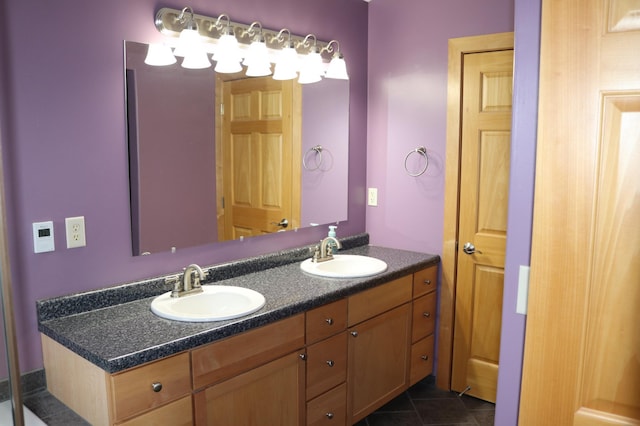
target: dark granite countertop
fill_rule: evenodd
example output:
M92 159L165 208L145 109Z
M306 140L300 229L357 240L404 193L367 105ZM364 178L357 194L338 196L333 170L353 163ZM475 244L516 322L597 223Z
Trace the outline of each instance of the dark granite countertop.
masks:
M109 373L113 373L205 344L300 313L419 270L439 262L439 256L401 250L364 245L341 251L341 253L367 255L384 260L388 265L388 270L376 276L356 279L334 279L315 277L302 272L299 265L299 255L289 256L290 263L275 266L238 276L224 277L216 281L216 267L207 269L210 285L226 285L250 288L263 294L267 300L265 306L253 314L232 320L199 323L174 321L161 318L151 312L150 305L155 296L167 290L163 278L131 284L116 288L38 301L39 330L43 333ZM309 257L307 247L301 253L303 258ZM129 293L135 293L138 299L130 300ZM96 303L95 309L87 308L88 303ZM141 291L141 287L152 289Z

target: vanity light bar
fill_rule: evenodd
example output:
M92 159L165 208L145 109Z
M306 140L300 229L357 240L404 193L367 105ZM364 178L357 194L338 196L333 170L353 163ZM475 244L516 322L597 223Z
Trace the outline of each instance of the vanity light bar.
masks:
M183 11L170 8L161 8L156 14L155 21L155 25L159 32L163 34L177 39L184 28L184 21L179 19ZM207 16L193 13L193 19L196 21L199 33L204 39L205 44L209 44L216 45L218 41L223 34L224 27L216 26L217 18ZM229 21L230 25L233 29L234 34L239 43L248 47L253 40L255 33L250 33L250 25ZM280 31L276 31L263 28L262 33L264 36L267 47L274 50L281 50L283 43L283 39L278 37ZM291 33L291 39L296 50L300 54L306 54L309 49L309 44L305 44L305 37L295 35ZM317 45L322 53L328 52L333 54L334 49L328 45L331 43L317 40ZM288 34L285 40L288 41Z

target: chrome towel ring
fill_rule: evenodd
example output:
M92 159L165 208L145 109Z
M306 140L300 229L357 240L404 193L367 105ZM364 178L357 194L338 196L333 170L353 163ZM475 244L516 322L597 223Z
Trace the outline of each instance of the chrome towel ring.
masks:
M404 167L409 176L416 177L421 175L427 170L429 163L429 159L427 154L426 147L421 146L411 151L406 155L404 163ZM413 153L417 153L424 157L425 161L424 167L416 173L409 171L407 164L409 158Z
M303 167L307 170L312 171L318 170L322 165L322 160L323 162L322 155L323 147L320 145L316 145L309 149L305 154L302 159L303 163ZM310 153L315 152L314 159L315 157L315 163L316 167L310 168L307 164L306 160Z

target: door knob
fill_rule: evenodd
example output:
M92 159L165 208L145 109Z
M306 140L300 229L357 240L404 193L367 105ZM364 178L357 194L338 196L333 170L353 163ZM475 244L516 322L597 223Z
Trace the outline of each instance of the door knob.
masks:
M482 254L482 252L478 250L476 250L476 247L470 242L466 242L463 247L464 254L465 253L470 255L472 254L476 253Z
M280 222L276 223L277 222L272 222L271 224L278 226L284 229L288 227L289 223L287 219L285 218L283 218Z

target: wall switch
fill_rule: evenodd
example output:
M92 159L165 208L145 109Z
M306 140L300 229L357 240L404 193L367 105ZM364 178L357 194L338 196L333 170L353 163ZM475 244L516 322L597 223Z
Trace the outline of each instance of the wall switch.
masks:
M65 218L67 248L73 248L86 246L85 224L84 220L84 216Z
M54 237L54 230L52 221L46 221L44 222L37 222L32 224L33 230L34 253L40 253L53 251L55 250Z
M370 206L377 206L378 204L378 197L377 188L368 188L368 198L367 198L369 207Z
M526 315L527 313L528 292L529 286L529 279L530 267L528 266L520 265L519 269L518 284L517 298L516 305L516 313Z

